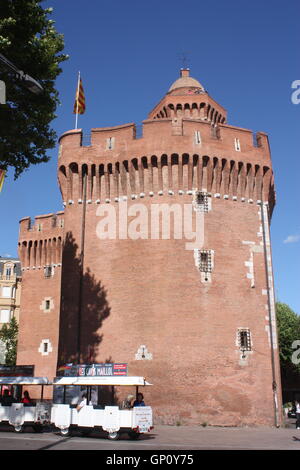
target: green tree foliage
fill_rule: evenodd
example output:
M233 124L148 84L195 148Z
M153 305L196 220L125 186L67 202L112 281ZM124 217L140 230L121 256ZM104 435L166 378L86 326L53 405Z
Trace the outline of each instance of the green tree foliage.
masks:
M13 316L8 325L8 327L5 323L0 331L0 339L5 345L6 350L5 361L5 365L12 366L16 364L17 348L18 326L16 319Z
M40 95L36 95L24 87L12 71L0 63L0 79L4 81L6 85L7 105L0 105L0 168L6 170L9 166L14 167L14 174L16 179L29 165L48 161L47 150L54 147L56 142L56 134L49 124L56 117L55 112L59 101L55 83L56 78L61 72L60 63L69 57L62 53L64 46L63 36L54 29L54 21L49 18L52 8L43 9L41 5L42 0L0 0L0 53L18 68L39 82L45 90Z
M295 340L300 340L300 318L288 305L283 303L277 302L276 305L276 311L278 332L279 344L280 359L281 367L290 369L296 371L297 369L300 373L300 364L294 364L292 361L292 356L295 351L292 347ZM296 349L300 349L298 345Z

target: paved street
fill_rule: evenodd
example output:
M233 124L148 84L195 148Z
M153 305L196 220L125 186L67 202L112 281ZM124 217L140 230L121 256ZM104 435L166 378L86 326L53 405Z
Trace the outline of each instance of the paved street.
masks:
M2 427L0 431L0 450L85 450L128 451L146 450L151 453L160 450L188 451L197 450L300 450L300 431L293 427L276 429L272 428L232 428L189 426L156 426L150 434L144 435L137 441L129 440L126 434L122 435L119 441L110 441L102 433L94 433L88 437L81 436L78 432L74 432L72 436L62 437L58 433L46 431L39 433L33 433L29 427L21 434L16 433L8 428Z

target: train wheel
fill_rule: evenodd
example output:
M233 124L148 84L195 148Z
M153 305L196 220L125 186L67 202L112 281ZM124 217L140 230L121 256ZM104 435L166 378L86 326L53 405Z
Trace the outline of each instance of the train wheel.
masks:
M115 431L117 432L114 432L108 433L108 439L113 440L118 440L120 436L119 432Z
M18 433L19 433L23 432L24 428L23 425L17 425L14 427L14 431Z
M70 434L69 428L62 428L64 429L60 429L60 432L61 436L69 436Z

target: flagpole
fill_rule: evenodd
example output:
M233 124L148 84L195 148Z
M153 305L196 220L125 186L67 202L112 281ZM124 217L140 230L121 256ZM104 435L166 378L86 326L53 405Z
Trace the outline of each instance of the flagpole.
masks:
M77 87L76 102L76 110L75 125L75 129L77 129L78 121L78 113L79 99L79 95L80 79L80 70L78 73L78 83Z

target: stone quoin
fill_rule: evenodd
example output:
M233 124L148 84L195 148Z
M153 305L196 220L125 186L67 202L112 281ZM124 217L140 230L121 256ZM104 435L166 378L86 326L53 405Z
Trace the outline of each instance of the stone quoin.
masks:
M269 225L275 202L274 180L267 134L227 124L227 113L190 74L186 67L142 124L142 131L133 123L106 128L92 128L88 143L80 128L63 133L59 141L58 178L65 211L36 217L33 225L28 217L20 221L19 254L22 263L23 279L17 364L35 364L35 376L56 376L58 366L68 363L78 364L114 362L127 363L129 375L144 375L153 385L144 392L146 404L153 406L155 423L168 424L253 425L281 425L281 394ZM117 208L126 200L129 209L138 202L150 213L153 204L193 205L194 213L201 212L203 219L203 238L201 246L192 250L186 249L186 239L173 236L171 215L171 233L169 238L138 237L119 236L103 239L97 235L97 210L102 203Z

